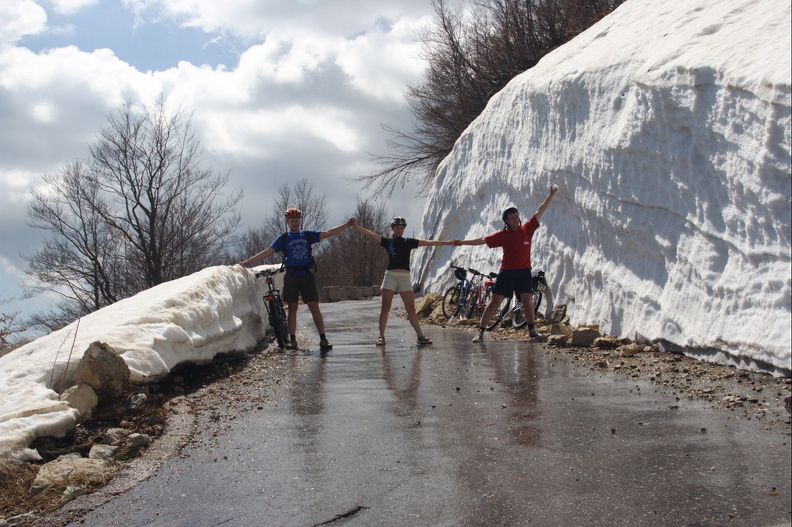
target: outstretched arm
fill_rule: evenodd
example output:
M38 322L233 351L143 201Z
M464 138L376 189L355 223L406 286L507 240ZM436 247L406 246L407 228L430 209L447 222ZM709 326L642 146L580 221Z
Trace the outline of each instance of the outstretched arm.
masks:
M369 237L373 240L378 244L381 242L382 236L358 224L356 219L352 218L353 221L352 226L358 231L364 234Z
M549 206L550 202L557 191L559 187L555 184L551 184L550 188L550 192L548 196L536 211L535 216L538 221Z
M454 245L453 240L446 241L432 240L418 240L418 247L427 246L449 246Z
M451 240L454 246L469 245L481 245L486 244L486 239L483 237L479 238L466 240Z
M254 262L261 260L268 257L272 255L277 251L272 247L268 247L268 248L245 260L239 263L239 265L245 266L249 265Z
M338 234L353 224L353 218L351 218L346 222L338 226L325 231L320 232L320 238L319 236L320 241L332 236Z

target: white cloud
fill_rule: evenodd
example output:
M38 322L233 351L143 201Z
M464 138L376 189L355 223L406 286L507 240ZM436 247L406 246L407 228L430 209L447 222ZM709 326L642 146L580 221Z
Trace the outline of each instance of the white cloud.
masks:
M39 179L39 174L28 171L16 170L0 171L0 178L5 189L4 200L17 203L25 203L29 196L28 190L31 184Z
M332 40L301 33L290 33L278 31L267 37L263 44L250 47L240 58L240 69L255 69L259 75L279 83L297 84L304 81L307 72L319 70L323 64L327 62L335 45Z
M229 33L243 38L258 39L276 29L287 30L294 28L303 28L315 33L332 33L351 38L363 28L369 27L382 20L396 20L406 15L426 12L432 7L424 0L382 0L375 2L362 2L358 0L343 0L308 2L285 2L281 0L227 0L220 2L209 0L124 0L125 4L141 16L156 13L179 20L186 26L199 27L208 33Z
M55 11L62 14L72 14L86 7L96 4L100 0L50 0Z
M15 43L22 37L26 35L36 34L44 30L46 26L47 18L46 11L40 6L31 0L4 0L0 5L0 45Z
M45 94L55 100L64 100L64 93L81 98L98 97L101 101L115 105L126 95L139 94L146 91L147 77L117 58L111 50L101 49L88 53L82 51L73 46L68 46L37 54L23 48L14 48L0 54L0 85L9 90L26 95L32 107L39 103L38 96Z
M425 61L419 58L420 44L415 40L416 33L426 27L430 22L429 17L420 19L405 19L398 22L387 32L375 30L361 35L352 40L345 40L340 44L336 61L351 78L353 84L357 90L379 99L402 102L405 82L417 79L425 68Z
M202 119L205 128L217 131L205 146L214 153L263 159L283 154L283 148L288 148L288 143L297 142L308 143L320 141L330 145L337 150L347 153L359 151L362 144L361 129L356 125L354 117L348 110L330 107L310 108L293 105L292 106L264 109L253 112L244 111L232 112L214 112L206 114Z

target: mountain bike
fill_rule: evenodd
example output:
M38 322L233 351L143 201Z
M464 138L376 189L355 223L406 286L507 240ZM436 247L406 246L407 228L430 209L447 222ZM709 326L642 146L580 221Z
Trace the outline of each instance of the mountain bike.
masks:
M451 265L450 267L454 269L454 274L457 279L457 284L451 287L445 292L442 302L442 311L445 317L449 319L460 314L464 319L465 311L463 308L466 304L468 296L470 291L471 283L467 276L467 272L465 268Z
M471 279L471 289L466 307L466 318L478 318L486 307L491 299L494 280L498 275L495 273L489 273L487 276L473 269L468 269L473 275L473 279Z
M279 348L284 349L287 343L288 332L286 315L282 298L279 290L275 287L274 283L273 276L286 270L282 265L280 269L274 270L269 269L255 272L256 277L265 277L268 289L263 298L265 306L268 312L270 328L278 344Z
M486 327L487 330L491 330L497 326L501 321L507 320L511 320L512 327L519 329L527 324L527 318L524 311L524 307L519 297L515 294L509 297L504 297L491 320ZM548 286L543 271L537 271L532 277L533 282L532 301L535 317L539 315L539 310L543 296L547 291Z

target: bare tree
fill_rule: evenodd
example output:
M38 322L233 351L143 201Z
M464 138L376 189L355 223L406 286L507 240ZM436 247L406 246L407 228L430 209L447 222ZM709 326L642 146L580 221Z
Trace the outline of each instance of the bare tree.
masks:
M518 74L536 65L543 56L568 41L621 4L624 0L470 0L470 9L464 10L462 3L452 7L444 0L432 0L435 17L434 28L422 37L423 55L428 64L423 80L407 87L407 100L414 117L414 128L408 131L385 125L385 129L391 136L387 143L392 154L374 156L381 169L359 179L368 186L388 193L407 184L417 184L418 193L423 193L433 182L436 169L465 129L483 110L490 98Z
M28 262L27 274L34 278L36 284L28 288L27 294L32 295L47 291L53 291L76 304L74 309L78 315L92 312L112 303L130 293L125 288L126 282L118 276L118 256L119 244L110 227L103 219L104 213L99 211L106 207L95 178L89 174L91 169L85 162L77 160L66 164L57 175L47 175L43 177L46 188L31 188L32 200L28 207L28 225L49 231L53 234L35 254L25 257Z
M222 192L229 174L219 175L200 165L201 146L191 130L191 120L181 107L171 114L165 105L164 98L160 98L154 107L138 112L131 103L124 104L116 116L110 116L109 126L101 130L99 140L91 147L92 165L97 183L109 206L101 212L104 220L125 242L129 260L139 265L138 270L146 288L179 277L217 262L223 246L238 224L239 218L236 207L242 195L240 191L224 199Z
M317 261L321 271L317 276L318 286L341 285L369 286L381 283L388 261L388 257L386 251L372 242L369 238L354 229L350 228L327 240L327 248ZM355 210L350 216L355 217L359 224L384 236L389 236L389 224L384 202L380 200L365 201L358 197Z
M191 120L181 108L170 114L161 97L152 108L134 106L131 102L124 103L115 114L108 117L108 126L101 130L95 143L91 145L89 158L68 163L58 174L44 176L45 188L32 190L33 199L28 208L29 225L52 232L53 236L35 254L25 257L28 262L26 272L39 283L29 292L54 291L65 299L56 309L68 316L85 314L160 283L186 275L223 260L224 246L233 235L239 219L236 209L241 191L224 198L223 190L228 178L201 166L199 142L191 132Z

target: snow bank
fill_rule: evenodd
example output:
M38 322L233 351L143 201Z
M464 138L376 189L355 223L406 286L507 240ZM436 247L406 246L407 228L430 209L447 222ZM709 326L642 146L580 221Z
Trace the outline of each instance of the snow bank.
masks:
M90 344L98 340L109 344L120 354L130 369L132 382L139 384L162 378L177 364L210 362L217 354L250 352L264 336L266 320L261 320L264 280L257 280L252 271L239 266L206 268L190 276L162 284L91 314L63 328L24 346L0 358L0 457L36 457L35 452L25 449L34 438L48 435L61 436L76 425L77 412L59 399L59 393L77 382L76 367Z
M605 333L659 341L705 359L789 375L791 311L790 224L791 167L790 162L790 4L788 0L687 0L630 0L579 37L545 57L539 65L514 79L466 131L440 168L426 204L421 237L439 239L480 237L501 227L500 212L513 203L527 220L544 198L552 181L561 187L542 221L533 242L534 267L545 270L557 304L566 304L573 323L599 323ZM416 255L415 277L427 290L439 293L453 281L448 262L496 271L501 252L479 246L430 250Z

